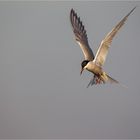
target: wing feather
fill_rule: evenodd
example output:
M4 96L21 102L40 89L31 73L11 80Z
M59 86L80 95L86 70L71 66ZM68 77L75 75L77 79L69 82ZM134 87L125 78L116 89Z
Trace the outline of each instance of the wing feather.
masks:
M97 52L94 60L96 63L97 64L101 66L103 65L106 59L106 57L108 53L108 51L113 39L119 30L124 24L128 17L134 10L136 7L134 7L120 22L111 30L112 31L108 33L106 37L102 41L99 48Z
M75 34L75 38L80 47L81 48L85 58L85 60L92 60L94 59L94 55L88 43L88 40L86 31L83 24L82 23L82 22L73 9L71 9L70 15L70 19L74 34Z

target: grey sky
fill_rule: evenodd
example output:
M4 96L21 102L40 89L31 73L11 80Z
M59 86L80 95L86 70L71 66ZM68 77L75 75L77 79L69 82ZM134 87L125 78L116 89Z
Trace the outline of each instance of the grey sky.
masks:
M83 54L79 47L75 42L69 19L69 14L71 7L75 10L81 18L87 31L89 43L95 54L100 42L111 29L135 6L140 4L140 2L82 2L77 2L0 2L0 64L1 68L0 73L0 138L55 138L140 138L140 73L140 47L139 43L140 39L140 17L139 19L140 8L137 7L113 41L104 68L108 74L128 87L128 90L117 85L105 85L89 87L88 90L86 87L92 75L85 71L80 77L80 64L83 59Z

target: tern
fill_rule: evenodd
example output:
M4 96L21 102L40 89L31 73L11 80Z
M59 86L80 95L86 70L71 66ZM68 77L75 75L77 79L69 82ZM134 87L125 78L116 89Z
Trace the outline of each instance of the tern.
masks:
M117 33L124 24L128 17L134 10L137 7L134 7L117 25L109 32L101 42L98 50L95 56L94 55L89 45L88 40L87 34L84 26L80 18L74 10L75 9L71 9L70 14L70 20L75 37L76 42L78 43L84 55L84 59L81 64L81 70L80 74L82 74L83 70L85 69L92 73L93 73L93 77L90 81L87 87L91 85L105 83L119 83L119 82L108 75L102 68L104 64L110 47L113 39Z

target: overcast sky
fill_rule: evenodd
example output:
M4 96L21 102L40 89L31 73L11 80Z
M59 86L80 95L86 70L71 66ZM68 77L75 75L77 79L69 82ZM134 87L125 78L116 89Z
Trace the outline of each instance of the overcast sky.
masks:
M43 138L47 139L54 138L104 138L140 138L140 61L140 7L139 9L140 2L82 2L0 2L0 91L0 139L5 138L30 138ZM104 66L104 70L111 76L129 88L124 88L118 85L108 85L94 86L86 88L92 74L86 71L80 77L80 64L83 59L83 55L78 45L76 44L69 20L69 15L71 8L75 9L83 22L87 31L89 43L95 55L100 43L103 38L134 6L138 6L129 18L124 26L114 39Z

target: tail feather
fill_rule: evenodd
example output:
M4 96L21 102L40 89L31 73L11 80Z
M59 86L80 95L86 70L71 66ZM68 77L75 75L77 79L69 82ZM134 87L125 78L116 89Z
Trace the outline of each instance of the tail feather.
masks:
M100 77L102 82L100 83L99 83L95 80L98 80L99 77L95 76L97 75L94 75L87 86L87 88L90 86L96 85L104 83L105 85L105 83L109 83L114 84L112 83L118 84L123 87L126 88L128 87L126 86L121 84L116 80L111 77L104 72L102 76Z
M109 82L112 83L119 83L119 82L108 75L106 75L108 79Z
M128 87L124 85L119 83L119 82L108 75L106 74L107 77L109 82L111 83L115 83L120 85L125 88L126 88Z

